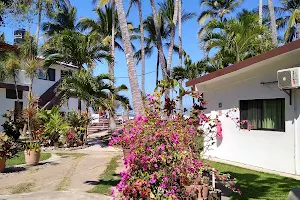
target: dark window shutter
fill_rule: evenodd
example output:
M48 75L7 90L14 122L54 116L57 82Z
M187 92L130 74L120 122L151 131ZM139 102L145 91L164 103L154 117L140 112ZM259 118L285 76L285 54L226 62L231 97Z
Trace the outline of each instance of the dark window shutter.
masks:
M55 69L49 68L48 71L48 79L51 81L55 81Z

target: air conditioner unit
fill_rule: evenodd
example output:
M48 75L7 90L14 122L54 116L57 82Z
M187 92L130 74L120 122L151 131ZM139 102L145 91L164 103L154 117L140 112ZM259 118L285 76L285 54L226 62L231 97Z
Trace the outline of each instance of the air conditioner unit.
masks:
M285 69L277 71L277 73L278 87L281 89L286 89L299 88L300 86L300 67L295 67L297 68L293 68Z

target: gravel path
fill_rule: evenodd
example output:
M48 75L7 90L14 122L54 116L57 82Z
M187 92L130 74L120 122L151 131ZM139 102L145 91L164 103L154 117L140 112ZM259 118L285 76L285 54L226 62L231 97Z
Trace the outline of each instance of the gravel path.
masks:
M5 199L33 199L34 193L31 192L42 192L42 194L58 194L57 200L59 196L64 197L63 193L56 191L73 191L65 194L68 194L70 198L65 197L65 199L75 199L70 197L77 192L79 196L81 192L85 192L93 188L97 182L99 177L104 171L111 158L117 155L122 155L120 150L115 149L111 147L106 147L103 143L102 144L98 138L106 134L105 132L97 134L90 135L89 141L94 144L88 148L71 151L64 151L60 153L77 153L78 156L72 156L68 155L58 156L55 154L60 152L55 151L51 152L53 156L48 160L37 166L31 167L21 166L8 168L5 173L0 174L0 200ZM15 195L22 193L32 193L32 195L24 195L27 197ZM10 195L12 194L16 194L12 196L1 196L4 195ZM79 155L84 154L83 157ZM46 198L39 198L44 200Z

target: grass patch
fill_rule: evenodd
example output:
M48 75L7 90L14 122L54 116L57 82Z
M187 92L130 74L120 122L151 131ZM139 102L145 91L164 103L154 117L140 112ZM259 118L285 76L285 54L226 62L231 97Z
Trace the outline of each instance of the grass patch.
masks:
M241 199L265 199L280 200L287 199L288 194L290 190L296 187L300 187L300 181L294 179L272 174L260 172L248 169L211 161L208 161L213 167L224 173L231 173L232 177L236 178L238 182L236 187L242 191L242 195L234 194L231 198L232 200Z
M61 156L69 156L74 158L75 159L81 158L87 154L79 153L55 153L56 155Z
M21 183L17 185L13 187L12 187L10 192L13 194L18 194L32 192L32 188L34 187L34 183Z
M17 155L17 156L7 160L6 162L6 166L10 166L17 165L25 164L25 157L24 152L22 152ZM40 157L40 161L46 160L50 158L51 157L51 153L41 153Z
M116 169L118 166L118 160L121 159L121 156L117 156L113 158L112 159L108 165L104 172L100 177L99 181L95 187L89 191L87 192L94 193L98 193L108 195L110 194L110 188L115 186L119 183L120 179L120 176L116 176L115 173Z

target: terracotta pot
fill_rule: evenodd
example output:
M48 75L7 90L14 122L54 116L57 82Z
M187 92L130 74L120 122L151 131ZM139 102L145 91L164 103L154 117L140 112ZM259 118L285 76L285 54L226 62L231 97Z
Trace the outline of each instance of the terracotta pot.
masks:
M6 157L4 156L5 157L1 157L0 160L0 173L4 172L6 161Z
M39 163L40 157L40 150L36 151L26 150L24 151L25 157L25 159L26 165L31 166L37 165Z
M209 189L207 184L203 184L205 185L202 185L202 198L205 200L207 200L209 195Z
M130 149L126 148L123 148L123 152L125 160L126 158L127 160L130 154Z

